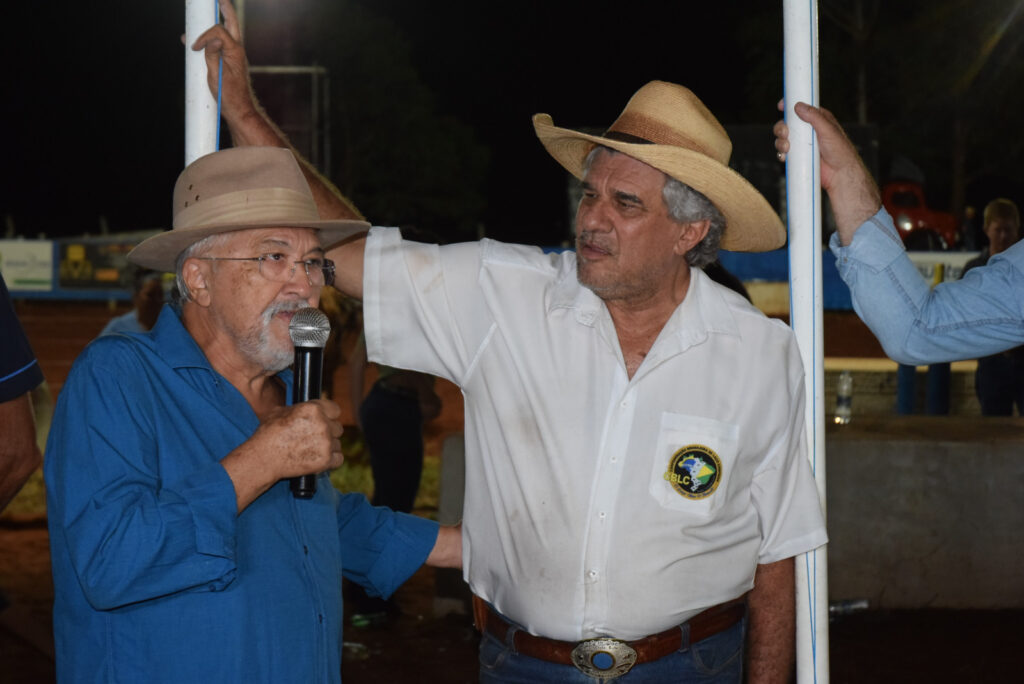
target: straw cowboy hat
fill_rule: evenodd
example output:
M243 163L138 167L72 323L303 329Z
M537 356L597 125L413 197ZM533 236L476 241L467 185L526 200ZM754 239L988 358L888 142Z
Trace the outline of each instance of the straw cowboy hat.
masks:
M193 244L211 235L246 229L278 227L315 229L322 247L328 248L355 234L368 231L369 223L352 220L321 220L310 189L291 151L283 148L267 147L241 147L223 150L201 157L185 168L179 176L174 189L172 230L150 237L135 247L127 257L133 263L156 270L173 271L179 254Z
M785 242L787 234L780 218L765 198L743 177L728 166L732 144L725 130L697 97L688 88L661 81L652 81L635 93L614 123L601 137L554 126L552 118L546 114L536 114L533 118L535 131L548 152L575 177L582 178L585 158L595 145L605 146L643 162L688 185L708 197L725 217L726 226L721 243L721 248L736 251L766 251L781 247Z

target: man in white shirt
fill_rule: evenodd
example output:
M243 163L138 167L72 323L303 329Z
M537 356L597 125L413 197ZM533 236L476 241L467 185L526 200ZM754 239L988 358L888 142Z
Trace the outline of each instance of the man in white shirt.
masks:
M540 140L559 162L583 181L575 253L547 256L538 249L488 241L444 247L403 241L397 229L379 228L332 251L340 291L362 299L369 360L447 378L460 386L465 396L467 472L463 566L477 600L482 682L587 682L742 681L744 633L749 631L748 682L787 682L794 658L794 556L826 542L824 523L808 463L803 428L803 371L792 332L704 274L700 267L714 260L718 248L762 251L783 245L786 231L769 203L727 164L732 146L725 131L694 94L681 86L655 81L641 88L605 136L591 136L555 127L545 114L533 119ZM225 114L236 142L287 145L245 89L229 80L245 71L242 50L225 34L201 43L211 63L225 54ZM325 181L314 192L323 218L358 217Z
M771 249L784 242L784 229L768 203L727 165L730 145L725 132L690 90L655 81L638 92L609 132L597 138L554 127L547 116L534 117L537 134L554 157L583 181L575 254L543 255L540 250L486 241L443 248L403 241L396 230L373 229L367 239L331 254L344 263L342 291L363 298L368 348L376 361L447 377L462 388L466 398L467 480L464 537L466 575L480 606L478 620L486 631L481 650L481 681L591 681L629 673L623 681L691 681L709 673L714 681L740 681L743 610L731 602L749 593L750 681L785 681L791 667L793 636L793 556L825 543L825 532L802 441L803 372L791 331L708 279L699 267L713 260L719 244L735 249Z

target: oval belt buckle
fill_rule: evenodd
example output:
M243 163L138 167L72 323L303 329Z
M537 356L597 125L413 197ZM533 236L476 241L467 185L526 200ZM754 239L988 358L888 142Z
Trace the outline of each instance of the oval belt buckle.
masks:
M629 644L618 639L603 637L580 642L576 645L571 654L573 665L583 673L589 676L601 679L609 679L626 674L637 661L637 653Z

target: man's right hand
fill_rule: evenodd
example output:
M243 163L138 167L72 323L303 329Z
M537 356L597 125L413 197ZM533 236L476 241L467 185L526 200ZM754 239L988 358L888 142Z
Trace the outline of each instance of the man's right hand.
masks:
M339 467L344 460L340 444L342 426L339 420L341 409L331 400L317 399L291 406L274 409L265 419L252 437L227 455L221 462L235 486L239 513L279 480L316 473Z
M858 227L876 213L881 206L881 196L877 185L858 154L855 148L831 112L798 101L794 107L795 114L815 128L821 160L820 171L822 187L829 193L841 245L848 245ZM776 137L775 145L781 162L789 151L788 127L784 120L779 120L772 129ZM779 109L783 111L783 102L779 101Z

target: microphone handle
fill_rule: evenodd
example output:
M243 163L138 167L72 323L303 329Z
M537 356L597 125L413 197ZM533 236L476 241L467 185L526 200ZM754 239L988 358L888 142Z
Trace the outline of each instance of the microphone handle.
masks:
M323 349L319 347L309 347L295 346L295 352L292 403L297 404L301 402L320 398L322 389L322 377ZM290 488L295 498L304 499L311 499L316 493L316 474L310 474L296 477L290 479Z

